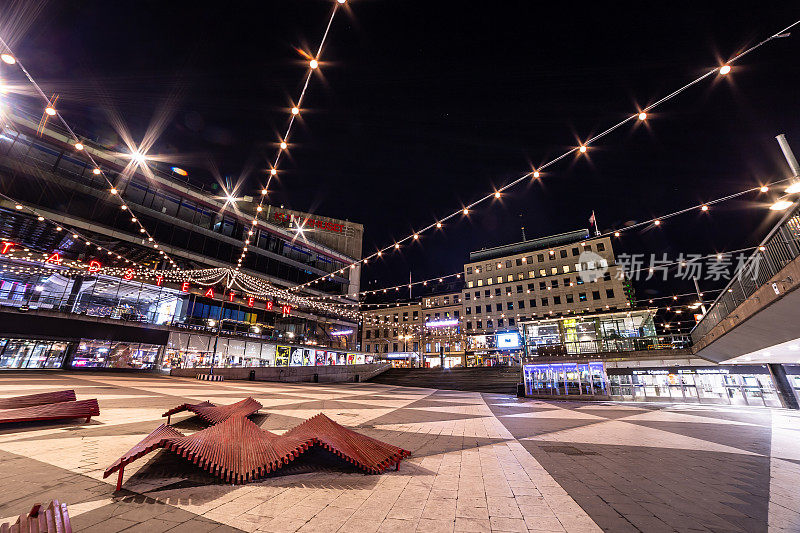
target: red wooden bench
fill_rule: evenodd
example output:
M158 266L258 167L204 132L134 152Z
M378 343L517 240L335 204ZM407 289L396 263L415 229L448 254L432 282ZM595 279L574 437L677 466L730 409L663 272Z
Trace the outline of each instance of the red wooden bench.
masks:
M0 409L24 408L37 405L48 404L71 401L76 401L76 396L74 390L65 390L61 391L43 393L5 398L0 398Z
M184 411L190 411L211 424L217 424L233 416L248 416L258 411L263 405L251 397L249 397L233 404L218 406L207 401L196 404L190 404L186 403L171 409L162 415L162 417L168 417L167 424L170 423L171 415Z
M0 424L4 423L68 419L75 418L85 418L88 423L91 417L99 415L99 407L96 399L88 399L90 400L70 401L26 407L14 409L6 409L0 410Z
M42 508L40 504L36 504L32 509L28 515L20 515L18 519L14 524L6 523L0 524L0 533L72 533L72 529L66 504L61 503L57 500L53 500L48 507Z
M232 483L242 483L261 477L286 465L314 446L321 446L368 473L379 473L393 465L399 468L399 462L411 452L360 434L336 423L320 413L281 436L262 429L245 417L241 416L231 417L220 423L188 436L184 436L168 426L162 425L135 446L107 469L104 473L104 478L119 470L117 490L121 488L123 470L125 465L157 448L165 448L196 464L213 475Z

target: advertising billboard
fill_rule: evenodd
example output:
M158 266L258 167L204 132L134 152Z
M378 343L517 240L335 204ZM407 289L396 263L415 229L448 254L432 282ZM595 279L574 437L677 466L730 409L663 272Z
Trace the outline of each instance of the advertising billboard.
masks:
M290 350L289 346L277 346L276 353L276 366L289 366Z
M496 333L496 344L497 348L502 349L520 349L520 340L518 332L507 332L505 333Z

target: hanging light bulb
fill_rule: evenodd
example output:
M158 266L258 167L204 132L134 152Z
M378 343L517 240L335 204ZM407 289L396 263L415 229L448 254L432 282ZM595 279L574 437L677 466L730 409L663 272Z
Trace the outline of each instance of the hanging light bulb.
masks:
M299 108L295 106L291 110L292 115L298 115L299 113Z
M94 168L92 172L94 173L92 174L99 175L101 172L102 171L98 168Z
M5 53L1 55L0 54L0 59L7 64L12 65L16 63L16 59L11 54Z
M720 66L719 73L722 75L727 75L731 70L731 66L726 64L721 67Z
M312 59L309 63L310 68L313 70L313 69L317 69L319 65L318 61L316 59Z
M83 150L84 149L84 145L81 143L80 142L76 142L74 145L75 149L79 151Z
M775 211L783 211L787 209L792 206L792 202L784 199L780 199L771 205L769 209Z
M585 145L581 145L579 148L579 152L582 153L586 153L587 149Z
M45 108L45 113L49 115L49 116L53 116L56 115L56 109L51 106L49 106Z
M786 188L785 192L788 194L795 194L800 192L800 180L796 180L798 181L794 181Z
M286 150L287 148L287 143L284 141L283 140L280 144L280 148L283 150Z
M638 119L641 121L643 121L647 119L647 114L644 112L640 112L638 115Z

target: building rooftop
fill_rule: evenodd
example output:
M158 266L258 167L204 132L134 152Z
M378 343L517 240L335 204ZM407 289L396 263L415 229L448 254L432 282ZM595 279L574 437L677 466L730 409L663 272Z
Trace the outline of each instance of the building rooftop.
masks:
M549 236L543 237L476 251L470 252L469 261L473 262L511 255L547 249L556 246L564 245L582 241L590 237L590 233L588 229L582 229Z

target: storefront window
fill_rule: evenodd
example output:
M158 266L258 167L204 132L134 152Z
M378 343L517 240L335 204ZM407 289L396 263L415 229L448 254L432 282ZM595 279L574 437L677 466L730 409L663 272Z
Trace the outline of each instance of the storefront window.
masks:
M151 369L155 368L158 356L159 346L139 343L82 339L77 347L71 363L72 368L118 368L141 369Z
M0 339L0 368L36 369L41 368L61 368L69 344L65 342L12 339Z

